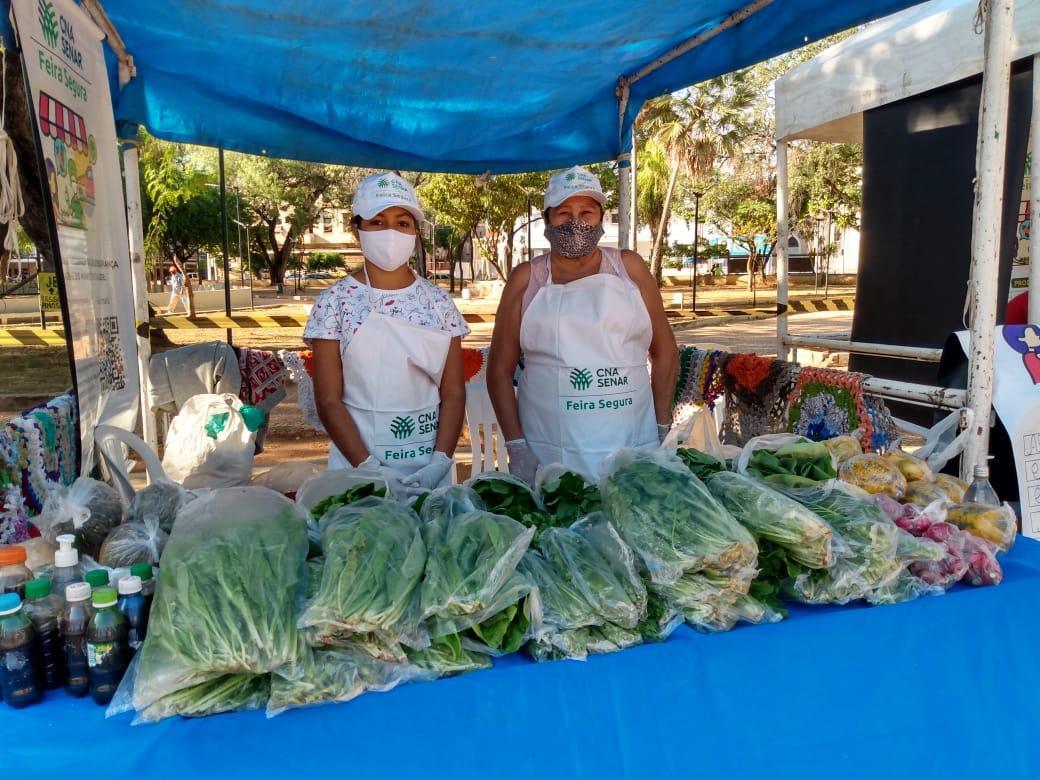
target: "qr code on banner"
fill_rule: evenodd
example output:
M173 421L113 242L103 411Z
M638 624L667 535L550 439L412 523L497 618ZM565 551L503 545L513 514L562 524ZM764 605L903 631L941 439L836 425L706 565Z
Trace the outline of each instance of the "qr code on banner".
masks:
M116 316L99 318L99 332L101 340L101 352L99 358L99 371L100 385L103 391L122 390L126 385L125 368L119 334L119 326Z

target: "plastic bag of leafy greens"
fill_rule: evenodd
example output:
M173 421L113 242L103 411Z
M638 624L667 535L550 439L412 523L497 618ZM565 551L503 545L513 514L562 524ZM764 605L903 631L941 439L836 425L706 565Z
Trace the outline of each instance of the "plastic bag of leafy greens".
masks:
M736 519L758 537L766 538L789 551L789 557L808 568L825 569L835 561L831 527L808 508L789 497L746 475L729 472L719 472L709 477L705 483L714 496L720 500Z
M526 587L527 591L518 600L508 603L500 610L468 627L459 634L463 649L494 657L505 656L519 651L524 644L541 630L542 612L540 593L521 572L517 571L512 576L512 582L502 591L509 594L516 587Z
M308 641L315 646L342 646L360 635L370 635L388 645L403 641L417 641L415 635L418 624L418 587L422 578L427 553L418 516L409 508L389 499L370 497L328 511L320 520L321 544L325 559L319 590L298 618L297 627L306 631Z
M140 667L134 690L134 705L139 711L170 693L229 674L263 674L297 661L299 641L295 618L297 602L306 584L306 516L300 508L281 495L261 487L239 487L214 490L187 505L180 511L163 555L156 594L150 614L148 635L139 653Z
M128 568L137 563L158 563L168 537L167 533L160 528L158 518L150 514L144 523L124 523L109 533L101 547L98 562L103 566L109 568Z
M420 511L420 515L424 522L429 522L435 518L460 515L469 512L486 510L484 502L473 489L465 485L452 485L436 489L428 494Z
M49 543L56 544L57 535L72 534L76 537L74 545L81 555L97 559L104 539L111 531L123 522L125 511L120 495L115 489L105 483L86 477L79 477L69 487L58 486L47 495L41 514L31 521Z
M581 593L596 619L588 625L610 623L632 630L646 615L646 589L638 574L634 554L600 512L596 512L577 521L568 528L553 528L542 531L538 544L541 554L551 567Z
M742 569L755 564L757 548L752 536L681 462L675 455L662 450L650 451L624 448L611 455L603 464L604 478L601 485L604 513L623 539L633 550L652 582L660 584L674 583L685 573L712 567L719 570Z
M828 493L837 475L835 457L825 445L793 434L768 434L751 439L745 445L737 462L736 472L760 479L771 487L799 500L812 500Z
M159 528L167 534L171 532L177 514L183 506L196 497L194 493L173 482L167 481L156 481L143 488L134 495L127 512L126 523L143 523L153 518L158 522Z
M682 613L652 590L648 590L647 613L636 629L645 642L659 642L664 641L685 621Z
M442 496L459 494L451 488L442 488L434 491L423 507L424 520L423 537L428 552L425 572L421 588L421 613L432 639L458 633L494 618L495 623L485 627L503 639L501 619L508 617L506 632L511 639L525 617L532 617L528 609L512 610L508 616L495 617L522 601L533 587L516 568L530 544L534 531L507 517L485 511L469 509L469 502L460 500L438 500Z
M553 516L556 524L565 525L600 509L601 497L599 489L593 481L588 479L582 474L557 463L544 465L538 468L535 485L535 492L546 512Z
M322 471L305 480L296 493L295 502L309 513L321 502L344 494L352 488L369 484L373 485L374 491L383 490L383 495L387 495L388 483L377 468L358 468L334 469Z
M874 588L865 596L865 600L872 605L887 605L906 602L920 597L941 595L945 594L945 589L937 584L929 584L907 571L902 571L899 576Z
M449 634L436 639L427 647L420 650L407 650L408 663L417 670L422 678L439 678L491 667L491 658L486 654L467 648L459 634Z
M480 497L487 511L509 517L526 525L537 524L526 520L531 515L545 515L545 509L536 493L521 479L508 473L492 471L477 475L463 483Z

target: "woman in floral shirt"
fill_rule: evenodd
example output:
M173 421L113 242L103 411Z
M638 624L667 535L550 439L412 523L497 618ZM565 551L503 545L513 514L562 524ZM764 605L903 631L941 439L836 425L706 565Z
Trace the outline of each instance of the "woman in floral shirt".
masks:
M411 184L391 172L371 175L361 183L353 202L354 228L364 255L363 269L320 294L313 307L303 337L312 346L316 407L331 440L329 468L379 467L397 495L412 495L450 482L452 458L462 425L465 401L461 340L470 330L448 294L426 280L418 278L407 264L414 250L422 212Z

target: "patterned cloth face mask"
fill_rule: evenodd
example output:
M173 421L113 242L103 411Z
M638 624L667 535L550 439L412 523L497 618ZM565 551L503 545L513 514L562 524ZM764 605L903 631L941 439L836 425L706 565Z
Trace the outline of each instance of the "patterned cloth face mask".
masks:
M577 259L588 256L597 246L604 232L601 224L592 225L580 220L572 219L558 225L546 225L545 236L548 240L553 251L560 256L570 259Z

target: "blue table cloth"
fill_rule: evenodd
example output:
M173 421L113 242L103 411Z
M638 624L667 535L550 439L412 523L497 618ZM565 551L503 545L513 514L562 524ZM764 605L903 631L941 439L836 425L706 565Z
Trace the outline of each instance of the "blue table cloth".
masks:
M360 697L349 703L291 711L268 721L262 713L244 713L131 727L129 715L105 721L101 707L52 691L43 703L17 712L0 705L0 777L211 778L323 777L394 778L701 778L1039 778L1040 773L1040 543L1023 538L1003 560L1006 582L994 588L958 587L946 595L889 607L795 607L788 621L708 636L682 628L667 642L579 662L532 663L518 656L499 660L492 670Z

